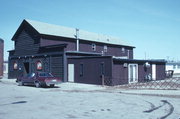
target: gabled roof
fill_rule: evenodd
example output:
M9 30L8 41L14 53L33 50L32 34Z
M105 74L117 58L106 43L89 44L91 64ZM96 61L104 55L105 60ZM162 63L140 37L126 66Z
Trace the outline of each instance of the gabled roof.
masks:
M30 24L39 34L43 35L47 35L60 37L64 37L69 38L76 39L76 28L72 28L56 25L45 23L37 21L25 19L24 21ZM113 37L105 35L94 33L86 31L80 29L78 33L79 33L79 37L77 37L81 40L83 40L97 42L103 43L116 45L120 45L133 47L135 46L132 46L127 43L126 43L120 39Z

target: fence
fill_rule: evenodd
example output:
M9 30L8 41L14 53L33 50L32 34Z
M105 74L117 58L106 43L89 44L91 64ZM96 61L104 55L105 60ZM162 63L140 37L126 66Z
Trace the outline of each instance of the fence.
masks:
M138 78L139 82L133 83L128 83L128 82L129 79L124 80L124 81L128 81L127 82L123 82L119 83L122 85L118 85L114 87L120 88L139 89L159 89L174 90L180 89L180 77L175 77L177 78L167 78L163 80L148 80L150 81L146 80L142 79L143 80L139 79ZM103 77L105 78L101 81L104 82L101 84L109 86L113 86L113 85L112 79L111 79L107 77ZM113 79L114 82L115 80L117 84L117 81L121 81L118 79Z

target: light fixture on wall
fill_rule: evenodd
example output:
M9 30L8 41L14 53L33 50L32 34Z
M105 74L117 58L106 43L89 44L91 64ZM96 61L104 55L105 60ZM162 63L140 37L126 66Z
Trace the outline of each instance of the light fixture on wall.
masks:
M144 65L145 68L150 68L150 66L151 66L149 62L146 62Z
M123 65L124 68L127 68L128 66L127 62L126 64L125 62Z

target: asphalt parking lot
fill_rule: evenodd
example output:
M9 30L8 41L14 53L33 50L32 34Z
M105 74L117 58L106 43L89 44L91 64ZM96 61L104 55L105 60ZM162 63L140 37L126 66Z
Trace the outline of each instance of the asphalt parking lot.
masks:
M138 119L180 119L180 102L179 91L174 90L170 92L166 91L158 90L154 93L152 93L156 91L150 90L141 90L143 91L135 90L130 90L116 89L99 86L93 85L80 84L72 83L65 83L61 84L54 88L38 88L27 86L17 86L14 80L2 79L0 82L0 119L50 119L48 118L57 119L110 119L131 119L129 118Z

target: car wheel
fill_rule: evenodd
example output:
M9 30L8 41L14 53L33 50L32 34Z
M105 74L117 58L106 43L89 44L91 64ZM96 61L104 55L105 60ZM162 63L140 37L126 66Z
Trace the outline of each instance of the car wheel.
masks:
M50 87L52 88L56 85L53 84L51 84Z
M39 82L35 82L36 89L37 88L41 87L40 86L40 83Z
M23 86L23 82L22 81L18 81L18 86Z

